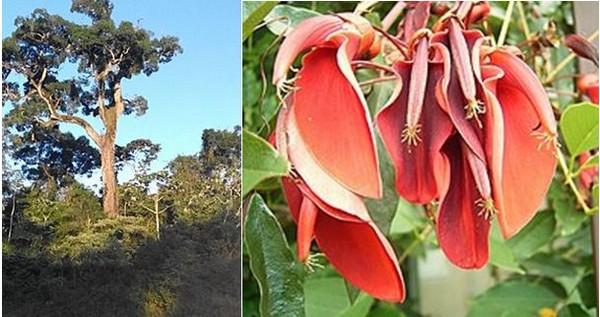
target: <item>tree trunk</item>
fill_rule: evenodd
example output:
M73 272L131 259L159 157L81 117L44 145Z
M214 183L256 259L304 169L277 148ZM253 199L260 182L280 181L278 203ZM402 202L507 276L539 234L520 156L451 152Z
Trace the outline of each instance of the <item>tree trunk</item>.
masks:
M12 207L10 215L9 229L8 236L8 242L10 242L12 234L13 223L14 215L16 208L16 194L13 194L12 201Z
M118 203L117 184L115 168L115 130L110 131L106 131L106 133L103 137L101 151L101 166L103 190L103 205L104 213L110 218L114 218L118 216Z
M160 219L159 217L160 213L159 208L159 204L160 198L157 197L157 195L154 199L154 203L155 203L154 207L155 211L154 210L155 218L156 234L158 241L160 238Z

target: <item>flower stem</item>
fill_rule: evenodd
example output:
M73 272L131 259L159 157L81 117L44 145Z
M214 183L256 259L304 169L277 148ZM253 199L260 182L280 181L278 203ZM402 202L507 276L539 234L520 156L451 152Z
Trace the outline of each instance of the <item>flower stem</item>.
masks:
M585 200L579 191L575 183L571 172L568 167L564 156L562 152L557 148L556 154L558 161L560 167L565 177L565 183L570 187L574 194L578 202L582 207L586 215L591 215L595 212L588 207Z
M405 7L406 5L404 1L398 1L394 6L386 15L382 21L382 29L385 31L389 30L389 29L393 23L397 18Z
M571 53L556 66L548 75L544 82L544 84L548 84L552 82L558 73L565 67L574 59L578 56L574 53ZM598 30L597 29L594 33L587 38L589 41L593 41L596 37L597 38L599 34Z
M523 6L522 1L518 1L517 5L517 9L518 9L524 34L526 39L526 41L530 39L531 36L527 21L524 10Z
M402 264L404 260L408 257L414 248L424 241L424 240L429 234L433 229L433 226L430 224L428 224L412 243L407 247L401 255L398 260L399 264Z
M363 87L379 83L395 80L397 80L396 76L382 76L384 77L380 77L369 80L364 81L359 83L359 86Z
M503 22L499 36L496 47L500 47L503 45L506 38L512 14L515 2L514 0L509 2L503 21Z

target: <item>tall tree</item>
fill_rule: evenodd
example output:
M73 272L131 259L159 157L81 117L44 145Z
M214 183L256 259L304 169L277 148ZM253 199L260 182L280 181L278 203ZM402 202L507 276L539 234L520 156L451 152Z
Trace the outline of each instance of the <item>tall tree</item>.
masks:
M16 29L11 35L3 40L3 101L10 100L16 110L8 114L19 133L24 134L36 129L43 132L45 128L64 123L80 126L95 146L99 149L103 192L103 209L108 217L116 217L118 213L118 200L115 167L115 145L118 119L123 115L143 115L147 109L147 102L143 97L125 98L122 91L122 81L142 73L148 76L157 71L160 64L170 62L175 55L182 52L176 37L170 36L155 38L150 31L134 26L131 22L123 21L117 26L111 17L113 6L108 0L73 0L71 11L87 15L91 20L91 24L79 24L68 21L57 15L52 15L43 9L37 9L28 17L20 17L15 20ZM102 131L97 130L90 122L91 117L98 117L102 124ZM64 65L77 62L77 74L70 73ZM20 74L24 80L9 82L10 73Z

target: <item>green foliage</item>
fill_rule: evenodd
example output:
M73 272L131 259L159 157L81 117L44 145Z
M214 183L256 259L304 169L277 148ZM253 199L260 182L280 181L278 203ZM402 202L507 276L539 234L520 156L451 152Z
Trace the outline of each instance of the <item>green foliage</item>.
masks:
M22 198L26 205L23 211L23 215L37 225L53 227L58 236L65 236L78 232L87 228L94 222L102 217L102 209L98 198L88 189L76 182L62 188L58 188L56 182L50 182L42 187L34 187Z
M573 104L566 108L561 117L560 126L563 137L571 156L575 156L587 151L598 147L598 139L599 131L598 120L599 114L598 105L594 105L590 103Z
M68 173L85 174L102 164L105 213L112 218L118 214L115 169L115 145L118 118L122 115L143 115L148 108L147 101L138 95L130 99L123 95L121 81L142 73L148 76L157 71L160 64L167 63L182 50L176 37L170 36L155 38L149 30L136 27L129 21L123 21L117 26L111 17L113 6L109 0L73 0L71 11L86 15L92 20L90 24L78 24L50 14L45 9L37 8L29 17L18 17L15 21L16 30L8 37L3 40L3 85L9 92L3 98L3 102L10 101L12 108L4 117L6 124L5 129L10 135L6 143L11 149L11 157L22 163L24 171L33 179L42 177L58 179ZM74 124L83 129L87 136L76 139L70 134L61 132L58 125L63 123ZM90 122L90 118L98 117L104 129L100 133ZM71 75L67 70L69 64L78 64L77 74ZM100 151L90 146L90 139ZM98 161L100 152L104 158Z
M506 242L518 259L526 259L535 253L538 252L541 247L547 244L548 238L553 236L555 230L556 222L552 211L543 211L537 213L535 217L516 235Z
M261 293L260 316L297 316L301 317L305 316L304 305L304 299L302 287L302 272L299 266L295 262L279 223L258 194L250 197L250 203L247 213L245 224L245 243L250 259L250 267L260 286Z
M289 162L269 144L259 137L252 133L244 131L243 138L245 153L250 153L250 155L244 154L243 161L243 195L245 195L255 186L262 181L268 178L285 175L289 169Z
M271 12L266 16L265 20L274 22L267 24L270 31L277 35L285 34L302 21L321 14L313 10L283 4L275 6Z
M256 1L254 2L243 2L243 11L242 18L243 24L242 41L245 41L250 34L251 34L253 30L273 8L277 5L277 1Z
M124 216L116 218L106 218L92 224L87 228L72 235L65 236L60 239L56 239L49 247L49 251L53 254L60 257L67 257L75 259L83 253L89 252L100 251L108 247L115 247L118 245L121 250L126 253L133 253L137 247L154 237L154 233L151 226L148 225L148 221L140 217L128 217Z
M3 288L10 291L3 293L3 315L14 316L207 316L233 316L239 314L240 308L239 292L240 250L239 228L232 222L224 222L221 217L209 223L186 226L179 225L167 228L159 241L148 239L142 241L132 250L126 251L127 229L134 225L128 220L118 221L106 219L103 225L106 230L123 227L125 240L113 239L102 247L88 250L72 258L58 257L43 253L30 256L3 252Z
M552 307L558 302L558 297L546 288L538 284L521 282L507 282L493 287L489 289L484 293L474 298L470 306L468 317L486 316L513 316L517 317L534 316L538 315L539 309Z
M502 236L499 227L495 221L492 227L490 236L489 241L490 264L508 271L524 274L525 272L520 266L516 259L513 250L507 244L504 240Z
M352 303L346 294L346 288L344 280L338 277L328 277L324 278L318 278L307 280L304 284L306 316L317 317L363 317L367 315L375 299L361 292L353 303Z

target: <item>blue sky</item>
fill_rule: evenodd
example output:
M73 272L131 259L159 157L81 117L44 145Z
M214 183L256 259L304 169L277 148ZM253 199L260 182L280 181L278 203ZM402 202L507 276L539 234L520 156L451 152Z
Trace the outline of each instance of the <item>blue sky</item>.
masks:
M162 150L153 169L161 168L178 154L194 154L201 148L201 133L206 128L228 129L240 124L241 116L241 1L161 1L155 0L131 1L113 0L114 8L112 17L116 22L127 20L153 32L157 37L168 35L177 36L184 51L170 63L161 65L160 70L149 77L139 75L123 82L123 93L126 98L141 95L148 100L150 110L142 117L126 116L119 121L117 143L121 145L138 138L146 138L162 145ZM35 8L42 7L52 14L57 14L77 23L90 23L86 16L69 12L71 1L31 0L2 0L2 38L9 36L14 29L15 17L29 15ZM81 129L75 127L67 129L77 135L82 134ZM95 125L101 132L101 125Z

